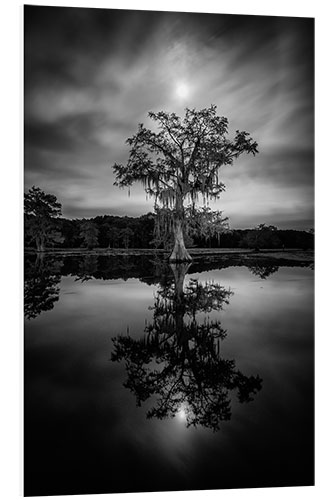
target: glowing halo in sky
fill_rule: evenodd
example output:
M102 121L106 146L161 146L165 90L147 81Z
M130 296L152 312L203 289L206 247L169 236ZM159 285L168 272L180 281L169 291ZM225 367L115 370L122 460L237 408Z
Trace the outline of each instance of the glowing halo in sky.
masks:
M313 54L314 18L259 16L244 16L106 9L87 9L60 7L52 9L27 5L25 11L25 24L30 43L25 58L28 67L25 85L26 156L24 181L27 191L33 184L57 197L63 208L63 217L71 219L96 217L105 214L136 217L155 211L153 199L147 199L139 183L132 186L130 199L113 184L114 174L110 166L115 163L127 164L129 151L126 141L142 122L149 128L156 126L147 116L148 110L174 112L182 118L186 107L200 109L216 103L218 115L229 118L231 138L237 128L246 130L259 144L260 155L240 157L234 168L225 168L224 172L227 189L221 198L211 205L213 210L224 210L234 229L245 229L265 222L283 229L306 230L313 225L314 168L313 164L314 136L314 107L312 98L314 81ZM92 163L98 175L92 175ZM67 36L69 31L73 33L73 40Z
M187 418L187 415L186 408L185 404L181 404L181 405L178 410L176 414L178 421L182 422L186 422Z
M184 80L180 80L176 82L174 90L175 95L177 99L181 101L185 101L190 95L191 91L189 84L185 81Z

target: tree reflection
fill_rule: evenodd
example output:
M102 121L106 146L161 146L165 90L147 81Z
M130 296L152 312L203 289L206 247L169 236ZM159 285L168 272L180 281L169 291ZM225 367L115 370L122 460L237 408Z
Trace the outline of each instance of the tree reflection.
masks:
M147 413L148 418L155 417L161 419L178 415L185 419L187 427L200 425L218 431L220 422L231 418L231 408L230 391L236 390L240 403L252 400L254 394L261 389L262 381L258 376L246 376L236 369L235 361L223 359L220 354L222 341L227 335L219 319L210 319L208 313L221 310L228 302L233 293L215 282L202 283L192 278L184 287L184 280L189 264L172 264L172 268L175 280L172 285L160 287L156 294L153 308L153 321L145 327L145 336L137 340L127 335L113 338L114 349L111 355L113 361L126 360L127 379L124 385L135 395L138 407L149 398L154 398L154 403Z
M53 309L55 302L59 300L60 287L58 286L61 280L61 275L60 270L62 265L62 261L56 260L48 261L41 255L37 255L36 262L26 261L25 265L24 298L24 314L27 319L35 319L41 312Z
M81 259L80 259L78 268L75 273L75 280L83 282L88 281L92 279L96 273L98 268L98 256L94 255L86 255Z
M256 276L257 276L261 279L266 279L271 275L278 271L279 270L279 266L274 264L268 263L263 263L255 262L254 264L250 265L248 265L248 269Z

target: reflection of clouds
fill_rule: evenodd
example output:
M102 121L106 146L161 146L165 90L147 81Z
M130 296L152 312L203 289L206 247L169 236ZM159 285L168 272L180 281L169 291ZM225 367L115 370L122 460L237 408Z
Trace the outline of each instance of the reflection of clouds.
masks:
M308 400L313 378L308 379L309 365L313 358L313 296L312 273L307 269L282 267L264 283L255 283L246 267L231 267L197 274L202 281L212 280L222 284L228 283L236 293L223 314L223 324L231 333L224 341L224 352L227 357L236 357L239 368L251 373L258 368L265 381L264 391L257 395L255 405L248 405L245 412L233 399L234 418L225 424L223 430L216 435L200 427L186 429L184 422L176 417L168 420L146 420L144 411L136 411L132 395L122 388L123 367L109 362L110 329L126 331L127 326L140 337L147 317L150 322L152 313L149 309L156 286L133 280L94 280L84 283L76 282L69 275L61 279L61 299L53 311L39 316L38 320L29 322L26 339L26 361L30 368L27 416L33 427L29 427L30 448L39 456L36 483L54 477L54 470L60 483L73 475L73 463L78 465L77 487L81 488L92 470L96 470L96 482L111 488L127 486L130 474L141 473L145 480L145 486L151 485L151 480L166 488L173 486L202 486L208 469L214 473L217 487L238 485L241 478L256 478L261 466L268 475L267 484L285 477L287 467L294 472L306 465L312 437L312 427L303 423L311 414L311 408L303 402ZM281 470L281 451L287 448L291 453L283 455L283 466ZM210 313L211 319L220 316L220 311ZM253 450L250 460L244 450Z
M308 327L313 323L313 271L309 268L288 267L280 266L278 271L264 281L256 279L248 268L228 268L214 272L215 282L223 282L227 279L235 293L232 303L232 307L226 309L223 321L225 328L235 331L238 335L229 335L224 342L225 355L232 356L236 351L239 366L241 370L249 369L247 356L249 351L256 352L256 359L259 366L266 363L267 359L273 360L269 369L278 371L281 363L289 364L294 356L294 363L298 363L301 371L301 360L295 358L294 346L298 344L299 352L308 350L308 343L312 338L312 328ZM202 273L201 279L205 279L210 273ZM303 336L306 331L307 339Z

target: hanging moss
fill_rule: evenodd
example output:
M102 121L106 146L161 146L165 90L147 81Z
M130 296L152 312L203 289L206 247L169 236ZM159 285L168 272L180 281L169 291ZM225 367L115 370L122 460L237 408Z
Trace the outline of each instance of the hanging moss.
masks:
M219 182L218 169L223 165L230 165L242 152L257 154L257 143L244 132L236 132L235 140L226 140L228 119L216 115L216 106L212 105L208 108L200 110L186 109L184 120L173 113L160 112L148 114L157 124L159 129L156 133L140 124L137 133L126 141L130 146L130 155L127 165L115 164L113 168L116 174L115 185L122 187L130 185L135 181L141 181L145 190L147 200L152 196L157 216L155 236L160 239L164 237L166 230L172 233L177 197L181 197L183 211L186 201L192 205L192 224L191 231L197 230L206 236L217 234L219 240L223 227L222 217L215 217L212 212L208 213L210 200L217 199L224 189L224 185ZM202 210L196 211L195 206L203 202ZM185 220L183 230L186 231ZM130 189L127 194L130 198Z

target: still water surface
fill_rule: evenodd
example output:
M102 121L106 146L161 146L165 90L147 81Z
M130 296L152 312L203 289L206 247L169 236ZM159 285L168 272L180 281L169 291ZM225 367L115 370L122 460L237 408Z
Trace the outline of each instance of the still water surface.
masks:
M25 267L25 496L95 493L311 485L313 481L313 349L313 270L308 267L256 263L250 266L199 262L189 266L170 266L147 257L119 258L94 256L38 259L28 256Z

